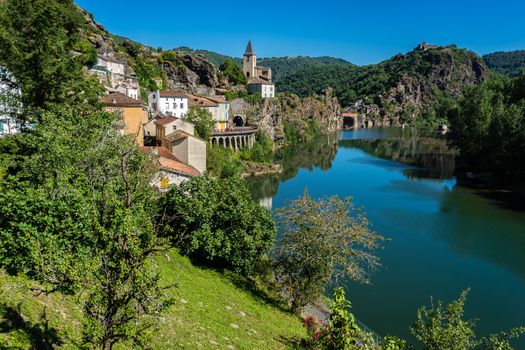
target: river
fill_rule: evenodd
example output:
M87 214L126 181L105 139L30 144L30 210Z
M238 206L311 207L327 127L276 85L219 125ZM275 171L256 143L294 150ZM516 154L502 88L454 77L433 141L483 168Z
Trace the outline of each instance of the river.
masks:
M412 130L384 128L380 129L362 129L320 138L296 148L283 151L279 157L284 169L283 174L250 179L248 183L255 197L269 207L278 208L303 194L305 187L313 197L336 195L342 197L351 196L354 203L363 207L374 230L389 239L377 253L381 257L382 267L374 273L371 285L361 285L347 280L343 284L352 303L352 312L370 328L381 335L392 334L413 340L410 336L409 327L416 319L416 309L423 305L429 305L431 296L447 302L457 297L462 290L471 288L466 307L466 317L479 319L477 329L480 336L525 324L525 213L483 195L474 190L459 186L453 176L455 152L448 147L445 140ZM516 344L525 350L525 336Z

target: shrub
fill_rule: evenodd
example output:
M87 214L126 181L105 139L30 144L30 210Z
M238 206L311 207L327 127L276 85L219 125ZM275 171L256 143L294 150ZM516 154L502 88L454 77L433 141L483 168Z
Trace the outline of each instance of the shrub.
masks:
M274 221L269 212L254 201L244 182L239 177L232 177L225 179L216 179L206 176L191 179L178 187L173 187L162 200L161 211L171 217L177 218L165 227L164 234L171 239L175 246L179 248L182 254L188 255L197 262L214 267L231 269L235 272L247 275L254 273L254 267L264 259L273 243L276 231Z

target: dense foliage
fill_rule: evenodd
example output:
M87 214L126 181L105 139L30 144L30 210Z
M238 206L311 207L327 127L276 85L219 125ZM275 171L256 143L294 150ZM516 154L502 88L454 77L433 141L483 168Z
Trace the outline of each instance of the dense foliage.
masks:
M449 114L452 126L451 140L460 150L460 160L465 168L481 172L492 172L496 177L511 179L520 179L525 173L525 73L513 79L494 80L478 87L468 90L458 107L453 109Z
M489 54L483 56L483 58L489 68L505 75L513 77L517 76L521 74L525 68L525 50L515 50L517 51L505 52L497 52Z
M227 268L243 274L251 274L257 266L266 256L267 252L272 245L275 235L275 227L273 219L269 212L252 199L251 195L243 181L237 177L232 177L224 179L205 177L193 178L177 187L171 188L161 203L161 211L176 219L167 224L164 229L164 235L170 238L183 254L188 255L198 262L211 265L220 268Z
M379 260L371 252L383 238L379 235L369 230L366 218L357 208L353 206L349 198L342 200L335 196L315 200L305 191L304 195L287 206L276 211L277 220L282 238L275 248L274 253L279 274L285 279L285 284L289 286L292 302L292 309L296 311L302 309L305 305L318 299L324 292L326 286L333 279L345 276L361 282L368 282L368 276L369 270L379 266Z
M1 38L3 45L0 64L15 76L16 87L21 89L23 103L18 118L32 123L23 133L0 138L1 161L5 174L0 185L0 266L14 274L24 274L43 283L41 292L83 293L84 341L98 348L111 349L114 344L127 341L139 345L144 343L147 329L153 326L155 317L167 306L152 261L153 254L163 246L153 225L155 193L150 184L153 174L151 164L137 149L133 139L122 135L118 128L118 115L103 112L98 101L102 91L98 83L84 76L83 59L71 50L81 45L78 33L80 12L72 0L12 0L0 3Z
M209 140L212 134L215 123L212 116L211 112L206 109L196 106L191 106L186 115L186 120L191 123L195 126L195 131L196 135L204 140Z
M220 74L219 72L219 77L225 77L231 83L235 85L244 85L248 82L240 66L234 63L233 59L228 59L221 63L219 67Z

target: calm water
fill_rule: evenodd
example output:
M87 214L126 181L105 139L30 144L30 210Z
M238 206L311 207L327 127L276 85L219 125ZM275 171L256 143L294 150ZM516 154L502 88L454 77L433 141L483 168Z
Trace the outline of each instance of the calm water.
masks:
M363 129L317 140L296 150L287 150L281 157L285 172L279 176L259 178L249 182L255 196L275 209L302 195L305 186L313 197L337 194L342 197L352 196L355 203L363 206L375 230L389 239L378 253L382 260L382 268L374 274L371 285L360 285L347 280L345 285L355 313L360 320L381 335L393 334L409 338L409 325L415 321L417 307L428 304L431 296L447 301L457 297L462 289L472 288L466 308L467 316L480 319L477 329L481 335L525 324L525 213L509 209L457 184L453 176L454 164L454 152L447 148L446 141L423 136L413 131L403 131L396 129ZM525 349L525 339L519 342L518 348Z

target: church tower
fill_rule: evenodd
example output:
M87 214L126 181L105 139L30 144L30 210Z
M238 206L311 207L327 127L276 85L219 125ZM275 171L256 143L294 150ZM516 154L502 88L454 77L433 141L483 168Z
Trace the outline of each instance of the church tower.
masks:
M243 69L244 73L247 78L251 78L256 77L256 56L254 52L253 51L251 40L248 43L243 59Z

